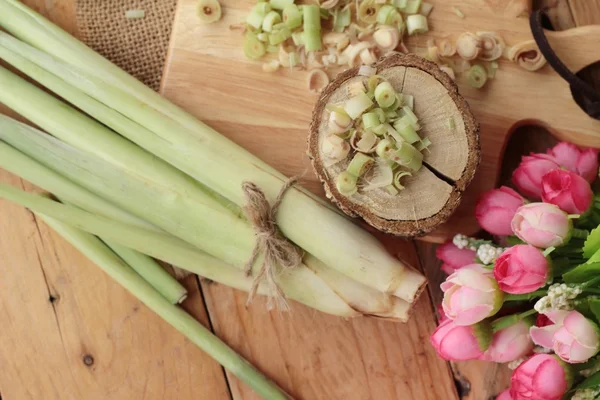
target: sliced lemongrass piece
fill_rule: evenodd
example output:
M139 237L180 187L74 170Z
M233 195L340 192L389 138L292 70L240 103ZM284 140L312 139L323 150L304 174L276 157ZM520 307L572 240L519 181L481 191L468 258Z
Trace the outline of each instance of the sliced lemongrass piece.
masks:
M392 5L402 11L404 11L408 4L408 0L392 0Z
M534 40L530 40L528 41L522 42L509 48L507 52L507 58L516 63L521 67L529 71L536 71L545 65L546 61L539 49Z
M391 137L393 138L395 143L400 143L404 141L402 137L390 124L386 123L387 124L383 124L386 128L386 133L388 138Z
M492 61L496 60L500 58L504 52L506 46L503 39L495 32L477 32L477 36L481 39L481 46L482 50L479 56L480 59L486 61Z
M384 158L386 158L388 153L395 147L393 142L389 139L385 138L385 139L380 140L376 147L376 153L379 157Z
M352 128L347 131L339 134L337 134L337 136L345 140L347 139L351 139L352 136L356 133L356 129Z
M381 25L386 25L389 18L392 12L396 11L396 9L391 5L383 5L378 11L376 17L376 22Z
M343 104L337 103L339 104L331 103L330 103L325 106L325 107L327 111L333 112L337 112L343 114L345 114L344 107L343 109Z
M391 195L394 196L398 195L399 191L392 185L389 185L385 187L384 190Z
M280 24L275 26L269 35L269 45L278 45L282 43L291 37L291 32L289 28L284 24Z
M361 139L357 142L356 146L358 150L363 153L370 153L375 151L375 147L377 143L377 136L373 133L369 131L364 131L361 136Z
M377 70L375 67L368 65L364 65L360 67L358 73L356 75L369 77L375 74ZM364 89L362 82L360 82L361 87Z
M262 42L268 42L268 37L270 36L266 33L265 32L261 32L256 34L256 38Z
M298 7L298 6L294 4L290 4L283 9L282 15L282 19L285 24L292 30L297 28L301 26L303 18L302 13Z
M401 13L396 10L394 10L390 15L388 18L387 23L386 25L395 27L401 32L400 36L402 36L404 24L404 22Z
M205 23L212 23L218 21L222 15L222 11L221 6L218 0L199 0L197 7L197 13L200 20Z
M361 186L361 191L371 191L376 189L383 188L389 185L393 184L394 174L392 168L388 162L382 158L377 157L374 165L369 172L367 176L364 177L364 182Z
M263 63L262 67L263 71L272 73L273 72L277 71L279 69L280 65L279 61L275 60L271 60L271 61L264 63Z
M361 62L365 65L371 65L378 61L376 60L378 59L373 49L365 49L360 52L360 56Z
M468 83L471 87L479 89L483 87L487 80L487 71L483 66L479 65L473 65L467 72Z
M329 9L325 9L321 7L319 10L320 12L320 18L323 20L327 20L329 19L331 15Z
M454 62L454 68L457 73L461 73L465 72L471 68L471 63L468 61L461 58Z
M294 0L270 0L269 2L271 6L273 9L282 10L286 7L292 4L294 4Z
M305 31L310 30L316 30L321 31L321 20L320 9L317 5L311 4L302 6L303 18L303 27Z
M423 57L427 59L437 64L441 63L440 62L439 55L437 46L431 46L433 47L428 47L426 56Z
M429 3L423 2L421 6L421 8L420 13L426 17L428 17L432 10L434 6L433 4Z
M319 5L321 9L330 10L337 6L339 2L339 0L327 0Z
M346 158L350 150L349 144L343 139L335 135L331 135L324 139L321 146L323 154L327 159L329 165L332 165Z
M343 50L348 46L350 42L350 38L348 34L344 33L336 32L327 32L322 38L324 44L328 46L335 46L335 49L339 52Z
M452 7L452 10L456 16L457 15L459 18L463 19L465 18L465 14L458 8L456 7Z
M344 107L345 113L351 117L349 118L355 119L359 117L359 116L373 105L373 103L369 97L364 93L360 93L346 101Z
M263 20L262 25L262 30L265 32L272 32L273 28L274 25L280 23L282 19L281 20L281 15L276 11L269 11L271 12L267 13Z
M401 179L406 176L412 176L412 173L407 171L399 171L397 172L396 172L393 178L393 185L396 189L401 190L405 188L401 183Z
M291 46L287 48L282 44L278 47L278 58L279 62L282 67L290 67L290 55L296 51L294 51L289 49L293 49Z
M406 115L394 122L394 128L402 138L402 139L410 144L412 144L421 140L415 129L412 121L409 116Z
M314 29L308 29L310 30L305 29L303 33L303 40L306 51L309 52L317 51L321 49L321 34L320 30Z
M352 20L350 5L350 3L340 10L336 10L333 15L334 16L333 23L333 30L336 32L343 32L350 24Z
M304 44L304 32L300 31L296 32L293 32L292 35L292 39L295 46L303 46Z
M422 3L422 0L408 0L407 4L403 11L407 14L416 14L418 13Z
M432 143L430 139L428 138L424 138L416 144L415 143L415 147L418 151L422 151L421 152L427 149Z
M400 41L400 33L397 28L389 26L381 26L375 31L373 35L373 39L377 45L381 50L386 51L394 50L398 45Z
M392 106L396 99L396 92L392 86L389 82L382 82L377 85L374 92L374 96L377 103L380 107L385 108Z
M441 71L445 72L452 80L455 80L455 74L454 70L450 67L446 65L442 65L439 67Z
M411 110L414 110L414 97L413 95L403 94L403 104Z
M340 111L332 111L329 116L328 127L330 133L335 134L339 134L348 131L352 126L353 120L342 110Z
M378 136L383 136L385 133L386 135L387 129L386 124L383 123L373 128L370 130Z
M375 108L371 111L377 114L380 123L385 123L387 118L384 110L380 108Z
M351 196L357 192L357 177L353 175L347 171L342 171L338 176L336 182L336 189L343 195L347 197Z
M340 56L340 60L346 61L349 66L354 66L357 58L363 50L373 47L372 43L368 41L363 41L354 44L348 45L345 49Z
M249 14L246 19L246 23L256 29L261 29L263 20L266 14L271 11L271 6L266 2L260 2L254 6Z
M460 57L465 60L473 60L477 58L480 54L482 49L481 47L482 43L480 38L474 34L470 32L466 32L461 34L457 40L456 45L457 52Z
M381 123L378 113L372 111L362 115L362 119L363 127L366 129L370 129L380 125Z
M456 127L456 125L454 120L451 116L448 120L448 128L452 130L454 130Z
M265 54L266 50L265 44L258 39L256 35L250 32L247 32L244 39L243 49L246 56L247 57L254 60L259 59Z
M308 88L312 93L319 93L323 89L329 84L329 78L323 70L319 69L312 69L309 73L307 78Z
M438 49L438 55L441 57L451 57L455 55L456 53L456 46L451 42L447 39L444 39L439 42L437 47Z
M406 106L402 107L402 109L404 116L408 118L415 130L419 130L421 128L420 127L418 123L418 119L410 107Z
M407 33L410 35L424 33L429 31L427 19L425 16L418 14L410 15L406 18L406 23Z
M381 6L373 0L364 0L358 5L357 16L357 22L365 24L373 24L377 23L377 15L379 10Z
M405 142L396 143L398 147L395 151L393 150L385 156L394 162L417 172L421 168L422 164L423 157L422 153L413 146Z
M346 171L357 178L364 174L374 161L373 158L362 153L356 153L346 169Z
M353 97L360 94L364 94L365 92L365 88L362 82L361 81L357 81L347 86L347 92L349 97ZM372 68L369 66L364 66L370 68Z
M128 19L140 19L145 17L145 11L142 9L130 9L132 10L127 10L125 13L125 18ZM202 18L200 10L199 11L199 15L202 21ZM200 2L199 5L200 7Z

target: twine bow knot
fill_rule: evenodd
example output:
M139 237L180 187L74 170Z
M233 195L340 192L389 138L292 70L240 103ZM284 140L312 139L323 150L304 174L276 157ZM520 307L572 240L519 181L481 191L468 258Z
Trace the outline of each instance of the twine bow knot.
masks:
M246 305L250 304L258 289L260 283L265 279L269 293L268 309L272 308L274 300L279 310L288 310L289 307L285 299L285 295L277 283L275 277L276 267L280 267L284 270L298 267L302 262L303 254L301 250L281 234L276 222L276 214L286 191L296 184L298 179L294 177L289 179L282 187L272 205L268 201L263 191L255 184L251 182L243 182L242 188L247 200L244 211L255 231L256 243L244 269L247 276L252 275L252 268L261 253L265 255L260 269L253 281Z

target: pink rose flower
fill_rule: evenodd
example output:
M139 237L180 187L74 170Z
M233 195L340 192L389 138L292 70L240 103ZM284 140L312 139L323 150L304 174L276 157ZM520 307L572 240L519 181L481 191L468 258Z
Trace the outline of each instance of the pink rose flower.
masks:
M475 214L480 226L487 231L495 235L506 236L513 234L510 222L519 207L525 203L524 198L512 189L505 186L503 186L498 189L491 190L483 194L479 199L476 205Z
M476 257L476 251L467 249L468 248L461 249L454 245L451 240L436 248L436 257L443 262L441 269L449 275L466 265L472 264Z
M571 143L561 142L547 152L548 154L554 157L561 166L581 176L590 183L595 180L598 175L599 166L598 157L599 150L595 149L581 149Z
M530 325L523 321L520 321L513 325L494 333L490 347L480 359L500 363L505 363L516 360L530 353L533 348L533 343L529 335L529 331Z
M569 214L582 214L590 208L593 198L593 193L589 183L582 177L573 172L562 170L554 170L543 176L542 183L542 198L544 202L554 204Z
M567 368L558 358L552 355L544 354L537 354L521 364L513 373L511 380L511 385L510 394L514 400L560 400L570 386Z
M510 389L507 389L496 397L496 400L514 400L511 395L510 393Z
M448 318L454 321L455 325L471 325L481 321L497 312L501 306L503 301L503 293L499 290L498 285L491 275L491 271L487 270L480 265L476 264L472 264L455 271L445 282L441 284L441 288L444 293L444 298L442 303L444 311Z
M572 227L572 223L568 216L568 214L555 205L546 203L530 203L519 208L511 223L513 231L520 239L534 246L541 248L546 248L560 245L567 242L570 238Z
M548 261L539 249L530 245L516 245L504 251L496 261L494 267L494 276L497 281L499 286L502 291L513 294L519 294L530 293L545 285L548 279L549 267Z
M560 358L569 363L583 363L598 353L600 342L597 325L577 311L552 311L546 315L555 323L544 327L531 327L530 334L535 344L552 349Z
M447 319L440 324L430 337L430 342L437 352L439 356L445 360L462 361L476 359L482 356L485 350L480 343L476 336L474 326L458 326L451 320Z
M518 168L513 171L512 180L515 185L525 196L536 200L541 197L541 185L542 177L548 172L560 168L558 161L550 155L546 154L535 154L533 153L529 156L524 156Z
M530 329L530 335L534 344L550 349L552 349L554 345L554 333L563 326L563 321L569 312L561 310L554 310L540 315L536 321L536 326L532 326ZM540 319L543 315L546 319ZM537 324L539 320L540 324Z

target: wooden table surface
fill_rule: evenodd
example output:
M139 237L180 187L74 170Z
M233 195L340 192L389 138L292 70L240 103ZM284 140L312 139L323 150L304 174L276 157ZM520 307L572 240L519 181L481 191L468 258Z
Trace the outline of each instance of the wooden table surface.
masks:
M0 398L4 400L45 399L178 399L256 399L250 389L225 373L222 368L148 310L26 210L0 200L0 388ZM441 302L439 283L444 277L435 258L435 245L407 241L398 251L411 263L420 264L430 280L430 290L418 303L416 315L408 325L400 325L381 322L366 324L359 321L346 321L303 309L291 317L244 310L245 295L219 285L202 283L192 276L184 281L191 294L185 305L186 309L287 390L302 399L329 398L388 400L457 399L489 400L505 388L510 372L505 367L479 362L445 363L435 357L428 343L428 335L434 327L432 306ZM554 26L559 29L600 22L600 0L542 0L540 4L555 5L552 15ZM71 32L77 34L74 0L26 0L28 4ZM510 171L523 153L548 146L551 142L546 133L537 128L523 128L529 132L508 144L504 170ZM0 180L35 191L31 185L1 170Z

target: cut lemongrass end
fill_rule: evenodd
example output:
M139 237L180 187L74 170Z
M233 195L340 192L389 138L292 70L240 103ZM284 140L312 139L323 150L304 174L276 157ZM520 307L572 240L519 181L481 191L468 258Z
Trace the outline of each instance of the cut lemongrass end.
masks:
M467 72L468 85L474 88L481 89L486 83L488 78L486 69L480 65L473 65Z
M266 2L260 2L254 6L249 14L246 19L246 23L252 27L256 29L261 29L263 21L267 13L271 12L271 6Z
M402 184L401 182L402 178L406 177L407 176L412 176L412 173L407 171L397 171L394 176L393 183L394 187L399 190L403 190L405 188Z
M339 134L343 133L347 131L351 128L353 121L343 110L337 110L330 113L329 121L328 122L329 132L335 134Z
M376 149L376 153L379 157L384 158L385 158L388 153L394 148L394 143L389 139L382 139L377 145Z
M375 99L379 106L383 108L389 107L395 102L396 98L396 92L392 86L389 82L380 82L377 86L374 92Z
M350 4L349 4L340 10L334 10L333 15L333 28L334 32L343 32L351 23L352 17L351 13Z
M321 21L320 10L318 6L312 4L310 5L304 5L302 9L303 13L303 22L304 38L303 38L306 51L316 51L320 50L322 45L321 38Z
M294 4L290 4L284 8L282 14L282 18L283 22L287 25L289 29L293 30L301 26L303 18L302 13L298 7L298 6ZM299 44L294 43L297 45Z
M450 130L455 130L456 126L454 119L451 117L450 117L447 122L447 125Z
M408 0L407 4L403 11L407 14L417 14L419 11L422 4L422 0Z
M480 54L482 49L481 47L482 43L480 38L474 34L470 32L466 32L461 34L457 40L456 45L457 54L463 59L469 61L476 59Z
M364 154L360 153L356 153L354 157L348 166L346 171L357 178L364 174L365 171L370 167L374 160L373 158Z
M457 15L459 18L463 19L465 18L465 14L458 8L456 7L452 7L452 10L456 16Z
M422 153L413 146L405 142L403 142L398 144L398 149L393 153L392 158L393 161L414 171L420 170L422 163L423 157Z
M377 16L379 9L381 5L376 3L375 0L363 0L358 7L356 20L360 23L369 24L373 24L377 23Z
M377 23L381 25L386 25L388 20L393 12L397 10L391 5L385 5L381 7L377 13L376 18Z
M359 94L351 98L345 103L344 108L345 112L353 119L357 118L365 111L370 108L373 104L372 100L364 93L359 93Z
M380 119L378 113L371 111L373 112L369 112L362 115L362 120L363 126L366 130L367 129L373 128L380 125L381 124Z
M396 189L393 185L389 185L385 187L384 190L391 195L394 196L398 195L399 193L398 189Z
M199 0L197 7L197 13L200 20L205 23L212 23L217 21L221 18L222 14L222 10L221 5L218 0Z
M282 10L283 10L288 6L294 4L294 0L270 0L269 3L273 9Z
M414 15L409 15L406 20L407 32L410 35L424 33L429 31L427 19L424 15L416 14Z
M409 117L405 115L394 123L394 128L402 138L402 139L410 144L420 141L421 139L417 133L412 122Z
M266 47L264 43L258 39L256 35L250 32L247 32L244 39L244 43L243 47L245 55L249 58L255 60L260 59L266 52Z
M421 151L427 150L432 143L430 139L428 138L424 138L414 145L417 150L423 152Z
M349 172L347 171L342 171L338 176L336 182L336 187L339 192L344 196L349 197L357 192L357 177Z
M269 45L278 45L282 43L291 37L291 32L289 28L284 24L273 28L269 36Z
M269 11L271 12L267 13L263 20L262 25L262 30L265 32L272 32L273 28L274 25L280 23L281 21L281 17L279 13L275 11Z

